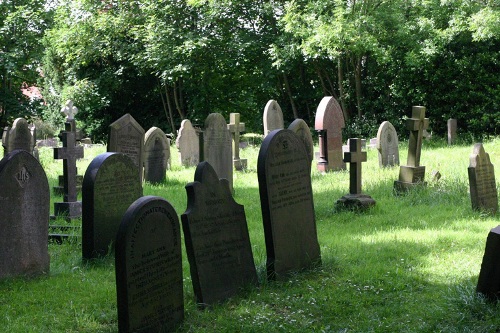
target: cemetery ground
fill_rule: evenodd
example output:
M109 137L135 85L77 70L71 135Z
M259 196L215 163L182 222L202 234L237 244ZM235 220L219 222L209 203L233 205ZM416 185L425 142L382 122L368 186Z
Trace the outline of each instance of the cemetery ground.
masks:
M266 282L266 257L256 169L259 146L249 146L240 152L241 158L248 158L248 170L234 173L235 200L245 207L253 253L260 282L259 287L247 288L229 301L200 311L195 304L188 263L183 245L185 319L178 332L496 332L500 326L500 306L486 301L475 292L488 231L500 224L500 214L492 216L471 210L467 171L473 144L448 146L444 140L433 139L423 143L421 164L426 166L427 187L399 196L393 196L393 182L398 179L399 167L379 169L376 149L368 149L368 162L363 163L363 191L376 200L376 205L366 212L334 211L335 202L349 191L349 171L319 174L313 161L312 180L317 227L322 259L322 266L307 272L300 272L282 282ZM6 332L117 332L117 320L115 274L113 254L90 262L82 262L80 239L72 239L60 245L49 243L51 266L49 275L32 278L19 278L0 281L0 330ZM144 184L144 195L158 195L168 200L180 215L186 210L187 197L184 186L194 179L194 169L180 166L176 149L172 146L171 167L164 183L157 185ZM62 162L52 160L52 150L43 147L40 152L42 164L47 173L51 187L56 185L57 176L62 173ZM497 190L499 186L500 137L486 142L484 146L497 170ZM104 146L85 149L85 158L78 163L79 174L83 174L93 157L106 150ZM402 164L406 161L407 142L399 144ZM438 181L432 181L433 170L439 171L443 177ZM52 194L51 206L62 199ZM63 220L50 223L64 224Z

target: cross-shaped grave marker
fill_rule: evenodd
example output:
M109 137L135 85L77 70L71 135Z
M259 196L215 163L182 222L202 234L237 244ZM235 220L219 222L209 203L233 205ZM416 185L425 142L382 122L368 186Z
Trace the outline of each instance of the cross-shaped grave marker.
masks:
M239 154L240 132L245 131L245 123L240 122L240 113L230 113L230 123L226 126L231 133L233 138L233 164L236 170L244 170L247 166L247 159L240 159Z
M61 111L66 117L66 122L70 122L72 127L71 131L75 132L76 130L76 126L74 117L78 112L78 108L73 105L73 101L69 100L68 100L62 108Z

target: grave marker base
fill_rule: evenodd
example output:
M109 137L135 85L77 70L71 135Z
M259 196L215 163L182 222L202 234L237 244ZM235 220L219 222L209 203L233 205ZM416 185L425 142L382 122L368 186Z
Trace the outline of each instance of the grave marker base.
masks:
M60 217L64 217L67 219L65 220L81 219L82 215L82 203L81 201L77 201L75 202L58 202L54 203L54 216L51 216L52 220L53 219Z
M425 177L425 166L411 167L413 166L400 166L399 180L400 182L413 183L423 182Z
M409 182L396 181L395 180L394 185L395 194L402 194L407 192L412 189L419 187L425 187L427 184L427 182L417 182L413 183Z
M237 159L239 160L234 159L233 162L234 167L237 171L241 171L247 169L247 159Z
M360 210L365 210L369 208L375 206L376 202L371 196L364 194L346 194L336 202L335 206L337 209Z

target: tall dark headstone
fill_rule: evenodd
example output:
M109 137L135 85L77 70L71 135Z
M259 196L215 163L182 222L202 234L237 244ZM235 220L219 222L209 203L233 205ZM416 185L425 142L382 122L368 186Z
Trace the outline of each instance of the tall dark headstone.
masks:
M258 172L259 188L264 228L267 257L267 270L269 279L284 279L291 272L309 268L320 262L320 250L317 235L310 174L310 161L304 146L295 133L289 130L277 130L270 133L263 142L259 152L258 161Z
M13 123L11 128L7 127L4 130L2 139L2 143L4 150L4 156L13 151L17 149L21 149L27 151L33 155L34 149L34 139L29 126L28 122L23 118L17 118Z
M475 210L480 210L489 212L495 214L498 210L498 195L497 191L493 164L490 161L489 154L485 152L483 145L480 142L474 145L473 153L470 157L470 164L468 170L469 182L472 208Z
M412 109L412 117L406 120L406 125L410 132L408 153L406 166L400 166L399 180L394 182L394 188L397 193L404 192L413 187L419 185L427 185L424 181L425 175L425 166L420 166L421 146L422 148L423 131L429 127L429 118L425 118L425 114L426 108L422 106L414 106Z
M13 277L23 275L35 275L49 272L48 235L48 230L50 207L50 195L47 177L41 165L31 154L23 150L14 150L6 155L0 162L0 274L0 278Z
M257 276L250 243L244 207L233 200L227 179L220 179L208 162L201 162L198 166L195 173L195 181L186 185L188 204L186 212L181 215L187 254L189 259L192 281L197 303L202 306L209 305L222 301L236 294L243 286L257 283Z
M159 183L165 180L166 175L166 171L169 165L170 157L170 141L162 130L156 127L152 127L145 133L144 154L144 180L153 183Z
M203 134L204 156L204 160L208 162L213 167L219 178L223 178L228 180L232 192L233 189L233 176L232 153L232 138L224 118L220 113L212 113L206 118L205 125L205 130Z
M115 256L116 282L119 332L162 332L173 331L178 324L183 320L184 314L183 291L183 279L180 228L177 213L169 202L159 197L148 196L137 199L127 210L120 226L116 241Z
M490 230L486 241L486 245L484 254L478 279L477 292L482 294L492 301L497 301L500 297L500 225Z
M235 169L239 171L246 169L247 165L247 159L241 159L239 155L240 133L245 131L245 123L240 122L240 113L230 113L230 122L227 126L232 135L233 141L232 139L233 145L233 164Z
M91 259L107 254L111 244L114 244L120 223L125 212L133 202L142 196L142 186L134 162L127 156L120 153L111 153L107 152L99 155L92 160L86 171L83 183L82 198L83 213L82 220L82 258Z

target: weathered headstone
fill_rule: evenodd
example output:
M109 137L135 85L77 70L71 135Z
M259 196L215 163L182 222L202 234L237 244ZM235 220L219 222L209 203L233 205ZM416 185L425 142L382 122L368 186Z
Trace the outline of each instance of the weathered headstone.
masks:
M220 113L212 113L206 118L205 125L205 129L203 137L204 149L204 160L208 162L213 167L219 178L223 178L228 180L232 192L233 190L233 176L232 153L232 139L224 118Z
M240 132L245 131L245 123L240 122L240 113L230 113L230 122L227 126L232 135L233 141L232 139L233 145L233 164L235 169L239 171L246 169L247 165L247 159L241 159L239 155L240 143Z
M468 169L469 182L472 208L475 210L487 211L494 214L498 211L498 196L494 172L494 166L490 161L489 154L485 152L483 145L477 142L474 146L472 155L470 157L470 163Z
M128 208L124 216L118 232L115 251L116 283L119 332L171 332L183 320L184 314L183 291L183 278L180 230L177 214L169 202L159 197L147 196L138 199Z
M196 166L199 162L199 154L200 148L199 139L195 129L187 118L181 122L181 126L179 130L179 134L176 141L176 145L179 150L180 156L181 164L187 167L192 166Z
M291 130L277 130L270 133L264 140L260 149L258 159L258 180L264 228L267 257L267 271L269 279L284 279L291 272L309 268L320 263L321 257L317 235L310 172L310 162L306 150L298 137Z
M367 153L361 150L361 140L357 138L351 138L349 141L349 151L344 153L344 161L350 163L350 179L349 194L345 195L336 202L337 207L352 209L350 208L364 209L373 206L377 202L368 195L362 193L362 162L367 162Z
M48 230L50 207L50 195L47 177L41 165L31 154L23 150L14 150L6 155L0 162L0 220L0 278L11 277L22 275L35 275L49 272L48 235Z
M486 242L485 250L480 271L476 290L492 301L498 301L500 297L500 225L490 230Z
M69 100L67 100L65 104L61 109L61 113L63 113L66 117L65 122L69 122L71 125L71 131L76 132L76 122L74 117L78 112L78 108L73 105L73 101Z
M87 260L107 254L111 244L115 242L119 226L125 212L133 202L142 196L142 186L134 163L129 157L120 153L108 152L99 155L92 160L86 171L83 183L82 198L82 257Z
M281 108L278 103L274 100L269 100L266 105L264 109L263 117L264 133L264 137L268 135L272 131L278 129L284 129L284 121L283 114Z
M386 167L397 166L400 164L399 157L399 147L398 149L399 142L396 130L392 124L388 121L383 121L378 130L376 142L376 147L378 151L379 167Z
M447 123L448 137L448 145L452 145L455 143L457 134L457 119L448 119Z
M64 147L54 148L54 159L63 159L63 167L64 187L63 202L54 202L54 216L64 216L70 219L82 217L82 210L81 201L77 201L77 173L76 160L84 157L84 151L82 146L76 144L75 131L72 130L71 122L65 122L65 131L61 133L63 145Z
M162 130L156 127L152 127L145 133L144 154L144 180L153 183L159 183L165 180L166 174L166 170L168 169L170 158L170 141Z
M181 215L187 254L190 266L193 287L197 303L202 306L209 305L222 301L236 294L243 286L257 283L257 276L250 243L244 207L234 201L226 179L219 179L215 172L208 162L201 162L197 167L195 174L195 181L186 185L186 189L188 197L188 205L185 213Z
M145 131L130 114L126 114L114 122L110 126L109 140L107 148L107 152L120 152L130 157L138 169L138 173L142 182L143 176L143 169L142 171L143 161L144 139Z
M300 139L303 143L309 158L312 163L314 156L313 140L310 129L306 122L302 119L296 119L289 125L288 129L292 131L297 134Z
M28 122L23 118L16 118L11 128L7 127L4 130L2 140L2 145L4 149L4 156L13 151L17 149L21 149L26 151L33 155L34 147L34 139L29 126Z
M338 170L342 170L346 168L342 155L342 130L345 126L344 118L342 110L338 102L334 97L329 96L322 99L317 109L315 119L315 130L318 131L319 139L319 148L320 152L317 167L318 171L325 172Z
M429 118L425 118L425 114L426 108L422 106L414 106L412 109L412 117L406 120L406 125L410 132L408 153L406 166L400 166L399 180L394 182L394 188L397 194L398 193L404 192L413 187L421 185L427 185L424 181L425 175L425 166L420 166L421 147L422 147L423 132L429 125Z

